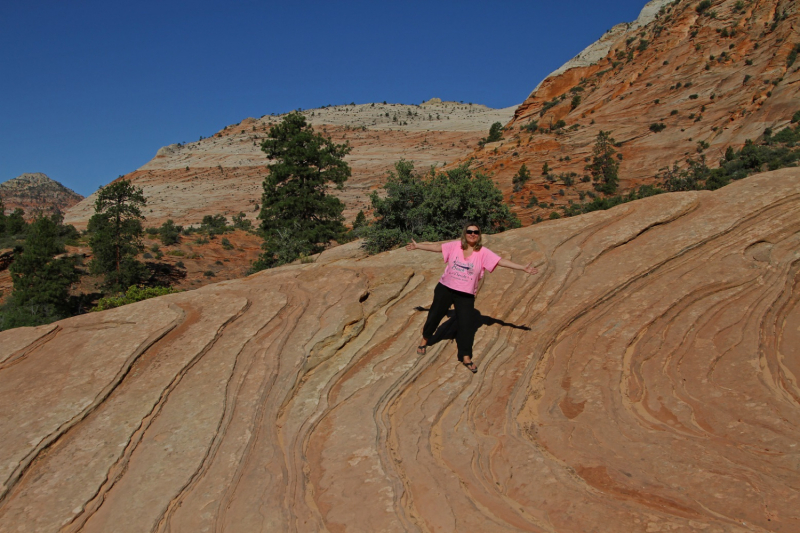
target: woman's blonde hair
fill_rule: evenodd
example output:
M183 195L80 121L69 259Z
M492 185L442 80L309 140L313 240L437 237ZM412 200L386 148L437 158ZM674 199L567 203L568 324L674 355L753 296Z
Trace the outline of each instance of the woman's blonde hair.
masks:
M462 250L466 250L468 248L468 244L466 238L466 231L468 227L473 226L477 228L480 232L478 242L474 246L474 251L479 251L482 247L482 231L479 225L475 223L471 222L467 222L462 228L461 241L461 246Z

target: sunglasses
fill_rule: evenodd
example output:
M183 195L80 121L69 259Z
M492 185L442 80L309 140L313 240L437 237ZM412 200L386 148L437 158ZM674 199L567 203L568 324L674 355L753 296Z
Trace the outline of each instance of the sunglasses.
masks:
M468 229L464 232L468 235L480 235L480 230L470 230Z

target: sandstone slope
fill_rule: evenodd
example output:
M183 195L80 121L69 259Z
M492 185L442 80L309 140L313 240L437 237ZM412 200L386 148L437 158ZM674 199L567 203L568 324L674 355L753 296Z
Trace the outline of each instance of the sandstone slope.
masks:
M420 170L454 161L471 152L494 122L506 123L513 116L514 108L494 109L471 103L443 102L438 97L420 105L382 104L341 105L303 111L310 123L338 143L349 142L353 150L346 159L352 168L352 176L342 191L333 192L345 202L345 218L351 222L360 209L368 207L368 196L371 190L383 183L387 172L400 159L412 160ZM143 189L149 203L145 211L149 225L160 225L169 217L181 225L199 223L204 215L220 213L230 216L244 211L254 221L261 196L261 188L269 163L259 146L271 126L280 121L282 116L264 116L259 119L249 118L228 127L206 139L186 144L174 144L160 149L152 161L124 177ZM94 194L66 213L66 222L83 229L93 213Z
M26 218L32 217L37 213L51 213L55 210L64 211L80 202L84 197L67 188L61 184L53 180L43 173L26 173L0 184L0 194L6 211L10 212L17 208L24 209Z
M662 195L583 216L547 222L492 237L488 245L507 258L540 266L536 277L501 269L487 277L476 302L482 316L476 338L477 376L456 363L451 321L443 325L427 355L417 356L414 347L443 264L437 254L399 250L364 259L355 243L328 250L315 264L293 265L101 313L79 316L47 326L0 332L0 531L187 531L342 531L727 532L800 530L800 387L800 171L786 169L742 180L717 191Z
M544 80L516 111L513 119L506 126L505 139L471 153L474 167L492 175L524 221L549 214L552 208L528 208L531 198L556 206L587 200L581 195L593 191L592 183L581 183L598 131L610 131L617 142L622 159L620 173L622 191L654 181L658 170L691 157L705 156L713 168L729 146L740 148L747 139L758 139L766 128L778 129L787 125L793 114L799 110L800 61L791 61L792 52L800 42L800 21L797 2L785 0L714 0L704 13L698 13L699 2L665 2L657 0L646 5L638 22L616 27L566 65ZM552 174L576 173L575 185L547 184L541 174L544 163L548 163ZM524 163L534 177L521 192L513 194L512 179ZM522 128L537 120L540 130L532 134ZM548 129L562 119L567 125L552 133ZM649 127L661 123L665 128L657 133ZM581 101L573 106L576 95Z

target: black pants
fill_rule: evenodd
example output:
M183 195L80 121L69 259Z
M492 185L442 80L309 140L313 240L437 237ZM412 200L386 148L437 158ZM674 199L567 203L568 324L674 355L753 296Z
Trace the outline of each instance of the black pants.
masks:
M458 357L460 361L465 356L472 356L472 349L475 331L472 323L474 316L474 295L451 289L438 282L434 292L434 298L429 311L428 317L423 329L423 336L426 340L431 338L442 319L446 314L452 304L454 305L457 323L456 341L458 350Z

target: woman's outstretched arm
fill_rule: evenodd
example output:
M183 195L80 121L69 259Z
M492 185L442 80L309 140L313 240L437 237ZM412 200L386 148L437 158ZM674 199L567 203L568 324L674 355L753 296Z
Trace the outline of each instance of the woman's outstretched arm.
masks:
M442 245L439 243L416 243L412 238L411 242L406 247L407 250L421 250L435 252L442 252Z
M538 269L535 267L531 267L532 263L528 263L528 264L524 266L505 259L501 259L498 264L499 266L517 270L522 270L529 274L534 274L538 273Z

